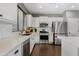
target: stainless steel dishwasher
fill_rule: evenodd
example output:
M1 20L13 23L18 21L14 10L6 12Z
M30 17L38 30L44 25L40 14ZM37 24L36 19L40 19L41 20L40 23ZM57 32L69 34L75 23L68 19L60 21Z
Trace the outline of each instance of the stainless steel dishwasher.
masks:
M23 44L23 56L30 56L30 38L26 40Z

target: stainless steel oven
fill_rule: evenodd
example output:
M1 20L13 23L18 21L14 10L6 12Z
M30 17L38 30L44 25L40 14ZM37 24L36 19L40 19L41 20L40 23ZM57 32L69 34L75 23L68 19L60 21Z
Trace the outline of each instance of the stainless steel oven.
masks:
M48 40L48 35L40 35L40 40Z
M40 42L44 43L48 42L49 38L49 34L48 29L44 28L45 29L41 29L40 32Z
M49 38L49 34L48 23L40 23L40 27L39 31L40 29L39 33L40 37L40 41L38 42L43 43L48 43Z

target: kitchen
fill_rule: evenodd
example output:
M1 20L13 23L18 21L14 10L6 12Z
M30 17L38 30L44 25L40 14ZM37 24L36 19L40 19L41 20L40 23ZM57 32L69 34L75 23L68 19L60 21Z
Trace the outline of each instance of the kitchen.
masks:
M3 3L1 4L0 5L0 55L3 56L76 56L74 55L79 56L78 47L79 49L78 43L78 39L77 41L79 34L79 7L78 9L79 4L77 3L65 3L67 4L61 3ZM71 49L72 47L72 51ZM75 39L77 40L74 40Z

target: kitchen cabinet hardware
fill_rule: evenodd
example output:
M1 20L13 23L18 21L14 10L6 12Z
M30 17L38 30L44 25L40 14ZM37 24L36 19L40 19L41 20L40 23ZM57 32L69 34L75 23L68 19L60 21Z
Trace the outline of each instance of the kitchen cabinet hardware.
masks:
M17 50L13 53L17 54L19 51Z

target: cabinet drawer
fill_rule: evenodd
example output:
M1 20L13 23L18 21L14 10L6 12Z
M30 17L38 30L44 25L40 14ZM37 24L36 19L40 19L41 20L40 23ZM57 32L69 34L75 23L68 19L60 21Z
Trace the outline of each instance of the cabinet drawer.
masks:
M8 52L8 56L22 56L22 52L23 54L22 49L22 45L18 46L9 53Z

